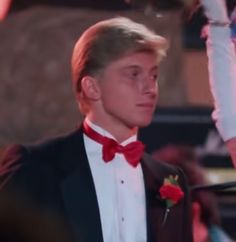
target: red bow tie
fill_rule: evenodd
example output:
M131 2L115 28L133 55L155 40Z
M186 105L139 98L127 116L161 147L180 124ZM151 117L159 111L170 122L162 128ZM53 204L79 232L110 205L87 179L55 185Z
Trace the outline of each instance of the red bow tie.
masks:
M111 161L114 157L116 152L117 153L122 153L125 157L129 164L131 164L135 168L138 164L144 151L144 147L145 147L143 143L139 141L136 141L132 142L125 146L118 144L115 140L101 135L95 131L85 122L83 124L83 130L86 135L97 142L103 145L103 150L102 148L103 155L103 159L106 163L107 162Z

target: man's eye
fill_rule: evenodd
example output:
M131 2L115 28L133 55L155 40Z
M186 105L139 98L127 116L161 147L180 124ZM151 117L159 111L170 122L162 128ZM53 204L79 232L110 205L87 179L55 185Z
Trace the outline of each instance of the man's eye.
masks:
M154 74L151 76L152 80L157 81L158 79L158 74Z
M136 78L134 77L138 77L139 73L138 71L133 71L135 72L131 72L131 77Z

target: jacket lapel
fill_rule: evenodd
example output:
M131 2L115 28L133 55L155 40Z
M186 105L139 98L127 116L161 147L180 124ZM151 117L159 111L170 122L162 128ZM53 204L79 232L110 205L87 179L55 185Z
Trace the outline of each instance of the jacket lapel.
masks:
M101 223L99 213L99 209L96 194L95 188L87 157L85 150L82 131L81 129L74 134L73 134L68 145L67 144L68 150L63 153L68 154L63 158L65 165L64 170L67 172L61 184L61 189L66 211L71 222L73 230L75 234L76 240L80 241L93 242L103 242Z
M147 226L147 232L148 242L165 242L163 235L164 232L163 221L166 208L165 202L161 199L159 194L159 190L163 183L164 178L168 176L165 171L161 165L158 161L154 161L148 154L144 154L141 163L143 171L145 187L146 196Z
M150 169L149 160L146 156L145 153L141 161L141 162L143 173L145 186L146 202L146 212L147 220L146 218L147 230L147 241L149 242L153 242L155 237L155 235L153 234L151 218L151 209L154 197L155 197L154 191L157 189L157 185L156 176L154 176L153 171ZM159 229L160 228L157 228L157 234Z
M167 218L164 224L163 223L164 218L166 210L166 202L160 198L159 190L163 183L164 179L170 175L180 175L175 167L169 166L158 161L153 160L148 154L144 154L143 158L141 162L143 170L146 193L147 219L148 242L177 242L192 241L191 236L191 221L186 215L189 209L189 205L186 204L187 200L183 199L176 205L171 208ZM184 226L190 231L183 231ZM181 180L183 177L181 175ZM183 190L186 192L186 189Z

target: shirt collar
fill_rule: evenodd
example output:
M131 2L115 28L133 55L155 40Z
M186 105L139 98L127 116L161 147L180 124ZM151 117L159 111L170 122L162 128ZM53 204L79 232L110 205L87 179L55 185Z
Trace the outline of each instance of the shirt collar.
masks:
M87 118L86 117L85 121L91 128L100 134L106 137L108 137L115 140L117 139L110 133L104 129L97 125L93 123ZM121 145L126 145L132 142L137 140L137 134L136 134L134 135L133 135L127 139L122 142Z

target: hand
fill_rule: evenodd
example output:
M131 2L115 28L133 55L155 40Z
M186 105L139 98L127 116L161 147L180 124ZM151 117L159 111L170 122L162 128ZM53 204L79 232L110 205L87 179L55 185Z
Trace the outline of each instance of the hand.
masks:
M192 203L193 225L193 232L194 242L204 242L208 241L208 230L206 224L204 224L201 220L201 214L202 212L200 204L198 202L194 202Z
M226 141L226 146L228 150L232 160L234 167L235 169L236 167L236 137L231 138L230 140Z
M210 23L214 23L225 24L230 23L227 13L226 7L225 0L200 0L205 11L205 14L208 19Z

